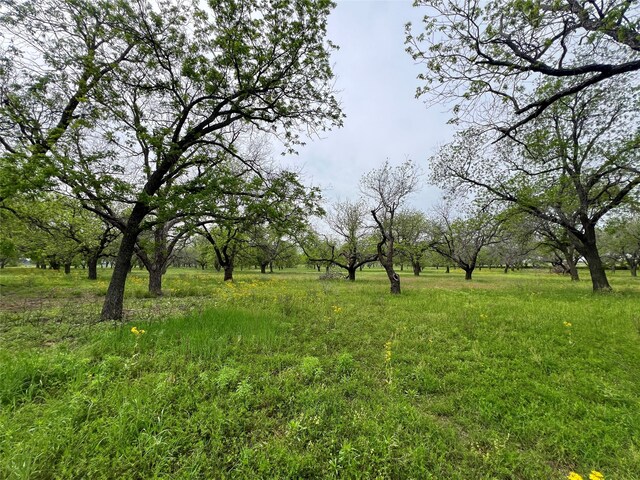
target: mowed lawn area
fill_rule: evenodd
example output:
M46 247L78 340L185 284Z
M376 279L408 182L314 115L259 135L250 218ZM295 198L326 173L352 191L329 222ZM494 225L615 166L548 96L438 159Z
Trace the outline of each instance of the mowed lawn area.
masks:
M91 283L80 269L69 274L6 267L0 275L0 479L200 478L563 479L573 471L587 479L594 470L613 480L640 480L640 281L621 270L610 277L615 293L593 295L586 270L578 284L544 270L519 272L477 271L472 282L465 282L461 271L426 270L419 278L402 272L402 296L392 296L383 270L359 272L356 282L318 279L319 273L302 268L263 275L254 271L236 272L236 282L223 284L221 272L173 269L165 277L163 298L146 298L146 273L135 270L128 281L125 323L98 323L97 319L108 282L109 270L99 271L100 280Z

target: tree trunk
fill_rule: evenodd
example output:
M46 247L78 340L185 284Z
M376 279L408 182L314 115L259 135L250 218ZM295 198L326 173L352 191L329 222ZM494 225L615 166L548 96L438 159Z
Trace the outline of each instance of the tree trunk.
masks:
M464 269L465 271L465 280L470 281L468 280L472 280L472 273L474 269L472 268L468 268L470 269Z
M637 277L637 270L638 264L636 263L632 263L630 264L630 268L631 276L633 277Z
M505 264L504 271L504 272L506 275L509 271L509 265L507 264Z
M611 287L608 281L605 270L600 257L595 239L595 229L592 227L593 232L589 231L586 233L587 241L583 242L581 247L582 247L580 252L584 257L588 265L591 277L593 290L594 292L605 291L611 291Z
M400 278L397 273L395 273L392 268L391 271L392 273L387 272L390 282L390 293L393 294L399 294L401 293L400 282Z
M148 270L149 274L149 293L155 296L163 296L162 289L162 278L163 274L162 269L163 268L158 267Z
M224 281L233 281L233 273L234 267L232 264L225 265L224 270Z
M444 273L450 273L450 268L448 264L446 267L446 272Z
M386 272L390 282L390 294L401 294L400 282L400 278L398 274L394 271L392 262L391 264L383 263L381 262L383 267Z
M414 263L413 266L413 270L414 276L419 276L422 270L422 269L419 263Z
M68 262L64 264L64 273L68 275L71 271L71 263L68 263Z
M88 279L91 280L97 280L97 270L98 258L96 257L90 257L87 259L88 273Z
M132 262L132 256L134 252L134 248L138 235L138 226L140 221L130 226L123 234L119 250L101 313L101 320L115 320L122 319L125 284ZM140 219L144 218L144 214Z
M573 281L578 281L580 280L579 275L577 268L576 262L571 258L567 258L567 262L572 282Z
M355 281L356 276L356 272L357 268L355 267L351 268L350 266L347 270L348 272L348 280L353 282L354 281Z
M266 274L266 268L268 264L268 262L264 263L261 263L260 265L260 269L262 274Z

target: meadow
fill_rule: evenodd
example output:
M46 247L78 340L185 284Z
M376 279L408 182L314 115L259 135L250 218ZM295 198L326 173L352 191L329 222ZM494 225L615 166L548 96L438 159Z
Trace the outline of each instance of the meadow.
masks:
M319 280L318 273L303 268L262 275L254 271L235 272L236 282L223 284L221 272L173 269L165 276L165 297L148 298L145 272L133 271L128 282L125 323L98 323L100 307L107 287L109 270L100 270L98 281L89 282L81 270L64 273L23 268L4 268L0 274L0 479L283 478L478 479L566 479L572 471L586 479L595 470L607 479L640 480L640 281L621 271L610 277L615 293L594 295L585 271L579 284L541 269L519 272L479 271L466 283L461 272L427 269L419 278L403 272L401 296L391 296L383 270L358 271L357 281Z

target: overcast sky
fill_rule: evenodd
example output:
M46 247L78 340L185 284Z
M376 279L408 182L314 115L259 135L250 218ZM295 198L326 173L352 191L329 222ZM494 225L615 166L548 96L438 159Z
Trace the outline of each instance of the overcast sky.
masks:
M426 170L428 157L435 152L436 148L451 139L454 129L445 123L449 117L444 106L427 108L422 101L415 98L415 90L419 83L416 77L424 67L415 64L405 51L404 40L404 25L409 21L418 26L424 12L411 6L411 1L397 0L337 0L337 6L329 18L328 37L341 48L333 54L333 70L336 76L336 86L346 118L343 128L334 130L298 149L299 155L291 164L302 168L307 183L322 187L324 198L330 202L336 199L355 199L359 194L359 181L363 174L381 165L387 157L393 166L409 157ZM411 205L425 210L439 199L438 189L427 185L425 179L425 185L410 201Z

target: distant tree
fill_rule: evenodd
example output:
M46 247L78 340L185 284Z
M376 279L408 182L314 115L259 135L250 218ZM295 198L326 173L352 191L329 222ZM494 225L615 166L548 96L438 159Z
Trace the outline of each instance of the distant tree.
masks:
M433 247L439 254L448 259L465 271L465 280L472 280L472 274L478 264L478 257L481 250L488 246L499 242L499 235L505 218L498 215L485 206L474 205L465 212L458 205L458 211L454 212L455 205L449 203L439 205L436 209L436 239Z
M299 240L302 247L310 261L321 264L334 265L347 271L347 280L355 281L357 270L364 265L376 261L378 257L375 244L371 242L371 227L368 221L368 210L366 205L363 201L359 200L354 202L350 201L336 202L329 211L326 221L335 238L324 235L315 234Z
M456 192L464 188L516 206L522 211L566 229L572 243L588 264L594 291L611 290L598 250L596 232L597 225L608 213L634 197L640 184L638 148L640 134L637 128L628 128L639 121L640 103L635 91L629 91L623 83L618 83L615 89L613 85L594 87L560 99L523 129L520 141L503 140L497 144L474 129L458 135L455 142L442 148L432 160L434 179L442 186Z
M496 260L496 262L504 267L504 273L508 273L510 268L521 267L528 257L533 252L539 247L539 242L534 238L535 228L535 223L532 219L525 215L517 215L512 213L506 219L501 228L501 234L498 239L498 242L492 245L487 249L490 257Z
M604 228L604 237L603 242L604 248L614 259L618 259L626 263L633 277L637 277L637 271L640 264L640 216L637 214L616 217L608 220Z
M546 250L551 253L551 264L561 269L563 273L569 273L572 281L579 281L579 273L577 268L577 264L581 257L580 253L576 251L575 245L566 227L547 221L538 219L536 226L536 231L540 239L541 246L546 247Z
M88 267L88 279L93 280L97 279L97 263L106 253L107 248L118 238L118 232L111 226L82 207L81 203L74 199L53 193L48 193L34 197L26 195L15 196L4 203L4 210L12 213L24 225L10 224L19 231L18 237L24 253L38 261L49 262L54 269L58 269L60 265L64 266L66 273L70 273L71 264L80 256Z
M392 294L400 294L400 278L394 269L394 263L396 244L395 232L396 224L396 216L400 209L406 201L407 197L418 189L420 173L413 162L409 160L396 167L391 167L387 160L381 168L372 170L361 178L361 189L363 194L371 200L373 206L371 213L378 230L379 238L377 245L377 252L378 260L386 271L390 284L390 290Z
M401 258L406 258L411 265L415 276L419 276L423 268L426 254L434 245L436 241L434 237L435 231L428 218L423 212L413 209L399 210L396 220L396 227L397 251Z
M454 111L455 119L464 118L487 123L509 134L538 116L553 104L574 94L595 87L606 89L606 80L640 70L640 10L636 1L624 0L490 1L474 0L417 0L414 5L427 8L423 23L424 31L415 34L411 24L407 25L407 49L414 59L424 64L428 70L419 77L426 85L418 89L418 95L427 95L433 103L445 100L455 102ZM559 88L551 90L544 86L544 78L573 78ZM515 113L516 117L499 115L504 110ZM538 95L530 96L532 85Z
M162 279L168 268L182 249L186 247L192 230L190 226L185 224L180 218L170 218L154 224L150 229L144 232L138 237L134 251L139 260L147 271L149 275L148 291L153 295L162 296Z

